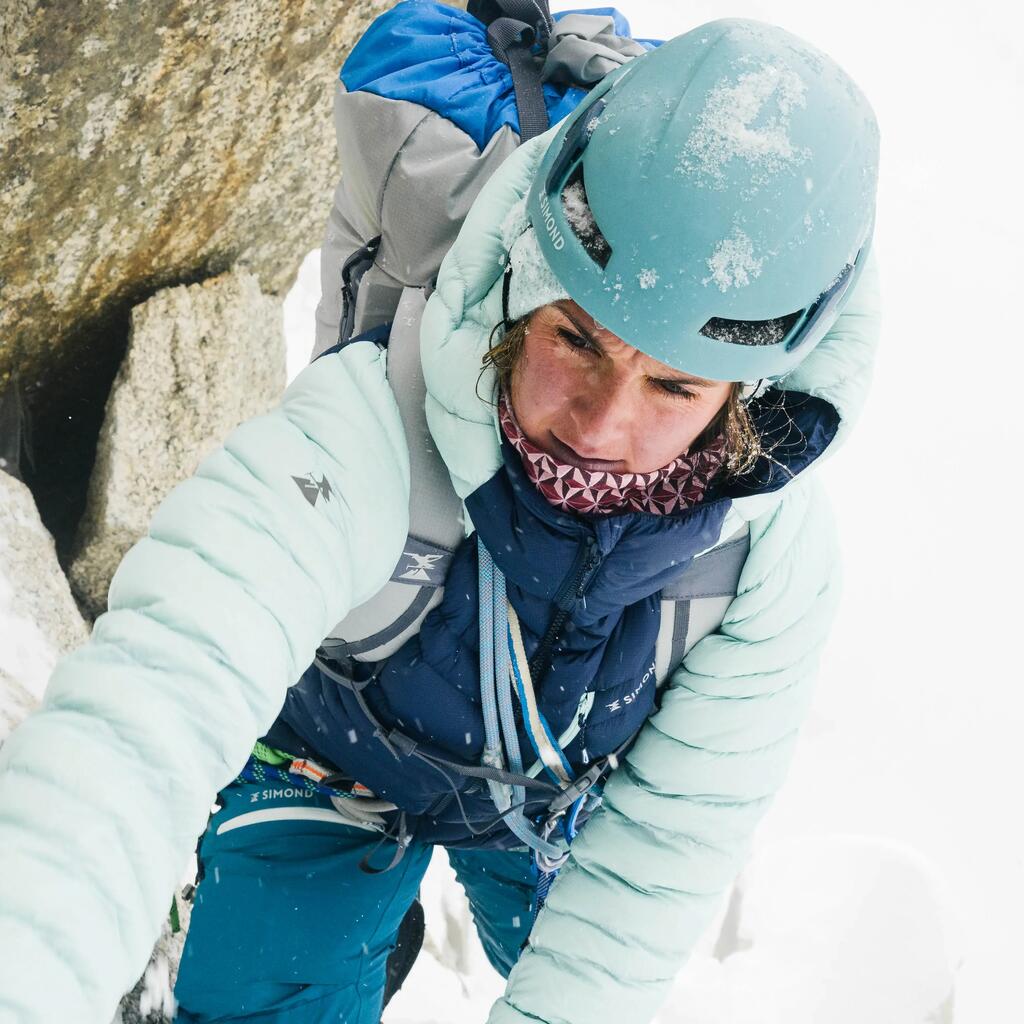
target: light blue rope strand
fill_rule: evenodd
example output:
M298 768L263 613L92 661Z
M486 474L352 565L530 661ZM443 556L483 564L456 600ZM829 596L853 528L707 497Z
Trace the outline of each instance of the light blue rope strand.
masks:
M505 577L495 566L493 592L494 605L492 618L493 624L492 643L494 654L494 674L497 692L498 708L506 752L509 760L510 770L521 775L523 770L520 744L515 721L513 695L509 666L507 641L508 631L507 600ZM521 787L513 787L514 801L521 802L525 797L525 790Z
M481 701L485 732L484 764L494 767L503 767L500 728L495 687L493 628L493 608L494 562L481 542L478 546L479 567L478 576L479 600L479 629ZM508 785L492 780L487 780L491 798L499 812L507 809L512 804Z
M497 752L500 760L502 725L504 729L510 770L522 775L521 756L512 705L511 683L508 671L508 649L504 640L508 628L505 578L482 543L478 543L481 700L484 714L486 744L485 763L488 750ZM544 839L533 829L520 809L505 816L504 820L510 831L531 848L549 857L558 858L562 853L560 848ZM525 789L517 785L509 789L506 785L489 781L489 789L497 810L504 811L513 804L525 802Z

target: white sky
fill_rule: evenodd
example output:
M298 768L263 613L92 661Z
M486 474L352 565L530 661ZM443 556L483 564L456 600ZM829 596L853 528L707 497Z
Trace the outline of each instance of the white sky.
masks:
M824 661L817 697L788 783L759 834L758 849L792 837L852 833L907 843L942 872L962 920L967 955L957 983L956 1024L982 1024L1021 1017L1019 976L1024 920L1024 830L1020 786L1024 776L1024 679L1019 642L1024 570L1017 533L1018 388L1024 393L1016 280L1024 223L1019 184L1024 103L1024 19L1010 3L880 2L653 0L622 0L635 35L665 38L722 16L752 17L780 24L832 54L856 79L876 107L883 141L876 249L882 266L885 300L884 336L873 393L858 429L842 454L825 467L845 550L845 597ZM318 288L311 258L285 310L290 334L310 333L298 349L302 361L312 344L310 300ZM553 11L584 6L555 2Z

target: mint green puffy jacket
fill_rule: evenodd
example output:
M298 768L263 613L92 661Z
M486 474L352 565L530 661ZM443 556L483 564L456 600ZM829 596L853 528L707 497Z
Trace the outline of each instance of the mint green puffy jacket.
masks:
M140 975L216 792L232 779L331 628L385 584L402 551L408 524L408 456L398 412L385 377L385 355L369 344L317 359L292 382L273 411L243 424L160 504L145 537L128 552L112 581L108 611L97 620L90 642L59 661L41 707L0 747L0 1022L6 1024L108 1024L119 997ZM743 862L753 830L785 776L837 597L837 551L831 515L813 466L776 493L735 501L722 537L748 519L752 543L738 591L719 630L694 646L629 756L608 781L604 805L578 839L491 1020L492 1024L637 1024L649 1020ZM501 458L493 408L477 396L477 377L491 327L500 320L500 224L531 179L544 137L517 149L481 193L445 263L421 325L430 428L461 496L494 474ZM877 333L877 281L870 262L849 305L830 335L784 383L830 401L842 417L834 451L856 418L867 388ZM335 499L311 505L293 481L309 473L329 479Z

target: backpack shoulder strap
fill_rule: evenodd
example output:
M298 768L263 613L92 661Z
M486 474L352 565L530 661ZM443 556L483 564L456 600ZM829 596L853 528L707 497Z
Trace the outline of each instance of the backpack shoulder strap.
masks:
M374 597L349 613L322 642L321 651L336 661L376 661L387 657L418 631L425 614L441 600L444 581L454 552L464 535L464 513L445 466L429 432L425 411L426 390L420 358L419 329L426 297L422 288L405 288L400 301L387 345L387 375L397 402L407 442L410 461L410 528L406 545L388 583Z
M739 579L750 548L749 528L745 523L742 528L715 547L696 557L682 574L661 592L661 621L656 646L655 666L658 685L665 684L693 646L720 626L730 603L737 594Z

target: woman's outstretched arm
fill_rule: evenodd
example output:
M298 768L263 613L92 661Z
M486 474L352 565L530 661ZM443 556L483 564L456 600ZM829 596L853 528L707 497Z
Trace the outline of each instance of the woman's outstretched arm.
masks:
M241 424L158 508L145 537L127 553L110 586L108 611L97 620L90 641L58 662L40 710L15 730L0 750L0 1021L21 1024L106 1024L143 968L216 792L238 772L255 740L277 715L287 690L311 662L317 645L346 613L385 584L399 557L407 534L409 492L407 447L385 372L383 355L372 344L358 344L316 360L295 379L275 410Z

